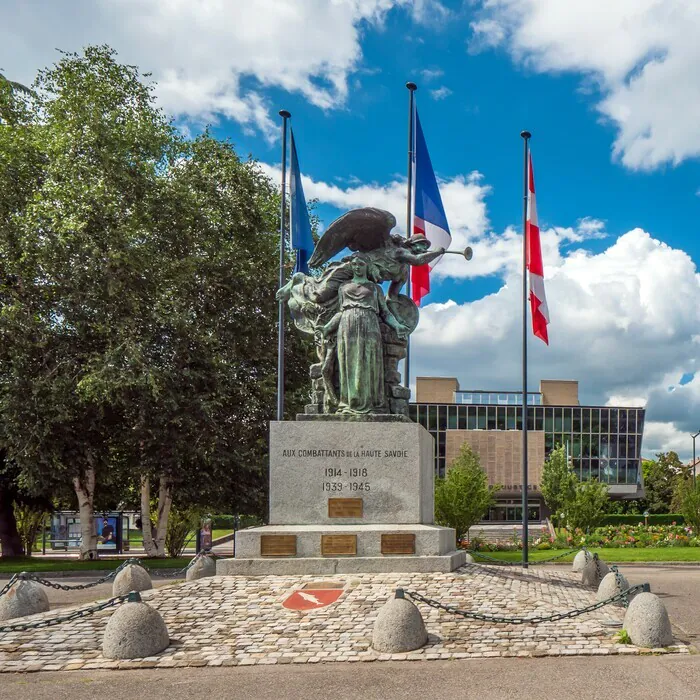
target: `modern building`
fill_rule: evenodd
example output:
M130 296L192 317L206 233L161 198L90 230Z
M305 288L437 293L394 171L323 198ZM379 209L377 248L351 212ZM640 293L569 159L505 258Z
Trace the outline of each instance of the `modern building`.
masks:
M578 396L578 382L571 380L541 380L539 392L528 392L528 460L529 470L528 499L530 520L539 521L548 514L539 489L543 465L554 446L565 445L578 476L582 481L593 477L609 485L609 492L612 498L631 499L643 497L641 451L645 411L642 407L580 406ZM425 427L435 438L435 473L441 477L466 441L479 455L490 484L502 484L503 488L486 519L493 522L516 522L522 519L521 449L522 445L522 392L474 390L461 390L456 378L419 377L416 381L416 402L409 405L411 418Z

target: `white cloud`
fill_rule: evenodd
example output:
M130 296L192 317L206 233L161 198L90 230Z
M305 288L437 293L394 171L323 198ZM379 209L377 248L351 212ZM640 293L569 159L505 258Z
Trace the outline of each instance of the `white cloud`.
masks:
M444 99L454 93L449 87L443 86L439 87L439 88L431 90L430 91L432 98L439 101Z
M505 47L516 61L535 71L544 73L575 72L583 76L587 93L595 86L601 95L596 109L618 129L612 151L626 166L633 169L653 169L666 162L675 164L700 154L700 121L696 118L700 103L700 83L695 79L700 67L700 5L694 0L589 0L585 2L567 2L560 0L482 0L482 11L471 27L470 52L500 46Z
M173 114L197 120L213 120L219 115L232 118L273 138L277 131L264 90L272 86L303 94L311 103L325 110L343 105L348 95L348 76L362 67L361 37L367 26L380 27L388 12L396 6L410 8L417 21L440 15L441 4L420 0L236 0L227 3L216 0L120 0L76 0L71 3L40 0L30 3L12 0L4 3L0 39L3 50L2 65L8 75L23 82L32 82L35 71L58 60L54 47L69 51L80 51L87 44L107 43L118 51L120 60L137 64L159 83L157 92L162 106Z
M651 459L660 452L676 451L682 460L688 462L692 462L692 441L689 433L682 432L671 422L647 421L645 422L642 450L643 456ZM700 444L696 443L696 449L700 448Z
M422 77L427 81L430 81L441 77L444 75L444 71L440 69L423 69L421 72Z
M398 177L386 184L352 182L345 186L327 183L302 175L302 185L307 199L315 199L344 211L348 209L366 206L378 207L390 211L396 218L398 231L405 233L406 191L407 187L405 178ZM471 241L483 236L488 226L488 219L486 213L486 197L490 192L490 187L484 184L482 175L475 171L467 175L459 175L441 182L440 187L443 202L453 235L453 248L462 249ZM261 169L276 183L280 181L280 167L260 163ZM449 258L460 259L456 256L445 256L445 265L449 264ZM466 266L462 258L462 268Z

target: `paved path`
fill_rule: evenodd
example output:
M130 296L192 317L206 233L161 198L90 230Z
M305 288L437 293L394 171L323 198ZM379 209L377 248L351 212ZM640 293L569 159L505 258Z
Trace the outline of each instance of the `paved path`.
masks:
M148 697L154 700L210 700L214 697L251 700L275 700L286 699L321 700L417 698L477 698L484 700L514 698L634 700L690 700L700 697L700 654L689 655L592 657L521 659L498 658L422 663L395 662L354 664L291 665L215 668L178 668L163 670L136 670L116 675L103 670L30 674L0 674L0 697L4 700L87 700L104 697L114 700L131 700L135 697ZM622 571L632 583L650 581L653 591L663 597L675 626L679 624L688 637L697 641L700 630L700 569L696 567L641 567L625 566Z
M379 654L370 648L373 624L379 610L397 587L418 591L427 597L483 614L527 617L582 608L595 602L595 591L581 587L580 576L566 567L534 567L524 573L517 567L468 565L450 574L362 574L334 577L342 592L336 604L302 612L285 608L282 603L296 590L327 584L327 578L307 576L215 577L145 592L142 598L162 613L171 635L171 645L161 654L144 660L112 661L101 658L101 637L112 609L52 627L0 633L0 671L39 671L232 666L369 662L399 660L431 660L518 657L639 654L639 648L614 643L614 630L602 625L604 620L622 621L623 609L611 606L576 617L536 625L496 623L464 618L420 605L430 636L428 646L407 654ZM656 653L689 652L683 644ZM54 611L35 616L36 621L53 617Z
M311 666L289 666L151 670L138 670L127 672L91 671L0 675L0 696L4 700L131 700L142 697L151 700L211 700L218 697L227 700L415 700L464 700L539 699L550 700L691 700L700 697L700 656L674 655L658 657L592 657L525 659L485 659L421 663L393 662L356 665L330 664Z

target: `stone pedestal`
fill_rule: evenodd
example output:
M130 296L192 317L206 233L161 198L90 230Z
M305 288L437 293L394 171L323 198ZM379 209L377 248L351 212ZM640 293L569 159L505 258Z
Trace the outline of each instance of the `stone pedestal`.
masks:
M372 572L451 571L464 563L464 552L455 551L455 530L434 525L434 442L432 436L419 424L398 422L379 423L363 422L301 421L297 422L273 422L270 426L270 525L236 532L235 558L217 561L217 574L322 574Z

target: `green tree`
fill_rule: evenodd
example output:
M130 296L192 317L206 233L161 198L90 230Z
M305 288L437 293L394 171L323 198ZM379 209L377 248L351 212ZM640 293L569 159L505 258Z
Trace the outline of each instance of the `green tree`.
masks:
M564 446L559 446L552 450L548 458L544 463L540 486L542 495L552 515L553 522L559 526L563 525L561 514L575 498L578 480L567 458Z
M466 535L471 527L481 519L495 501L495 493L501 489L501 485L489 486L486 474L480 466L480 458L468 444L464 442L459 454L449 467L445 478L436 478L435 495L435 517L438 524L456 529L457 542Z
M577 483L573 500L568 504L565 513L566 524L569 530L581 529L586 533L598 525L606 514L609 498L607 485L599 482L595 478L587 481Z
M658 453L655 460L643 460L642 466L645 494L645 507L651 513L667 513L671 512L675 484L677 479L683 480L687 477L689 468L683 464L675 451L664 453Z
M276 303L279 195L254 162L240 160L230 144L219 142L207 133L190 143L183 140L153 103L152 86L145 84L136 67L120 65L107 47L88 47L83 55L68 54L36 80L40 95L35 106L19 105L7 88L4 93L14 122L1 132L0 157L14 168L0 174L10 196L0 193L0 255L3 302L0 318L0 410L9 458L18 466L21 483L33 492L52 491L68 483L75 491L81 516L83 557L97 557L93 516L97 492L107 494L103 502L114 500L117 493L140 494L145 545L153 556L164 555L168 516L174 492L179 503L257 513L264 507L267 422L274 413L276 382ZM286 353L287 413L292 416L304 401L310 348L288 327Z
M276 190L254 162L240 160L230 144L216 140L207 132L182 148L186 156L173 168L163 188L162 208L152 231L158 266L149 272L153 288L152 300L130 341L136 347L114 380L114 393L121 403L128 430L119 442L130 473L142 474L142 520L149 523L150 483L158 483L157 508L153 518L153 535L144 529L144 545L154 556L164 556L168 508L175 492L179 503L251 513L262 511L266 487L267 422L274 413L276 390L276 291L278 272L278 236L269 233L277 228L279 201ZM286 414L292 416L302 407L300 388L308 383L309 348L290 326L286 338ZM110 394L109 380L102 389Z
M153 261L144 255L154 209L152 200L163 165L175 153L176 137L168 121L152 104L151 88L142 83L137 68L118 64L109 48L89 47L82 56L67 54L53 67L39 73L36 84L40 89L31 132L43 163L37 189L17 217L16 238L0 242L10 278L18 280L3 310L3 340L9 341L4 359L5 379L2 410L10 455L18 464L30 489L44 489L60 481L73 484L81 519L81 557L97 557L93 511L95 491L101 478L113 478L113 437L122 417L109 397L92 390L102 374L122 365L139 307L151 302L144 290Z
M694 483L691 477L686 479L677 479L675 487L674 499L677 503L680 511L683 515L686 523L692 527L695 534L700 533L700 481Z

